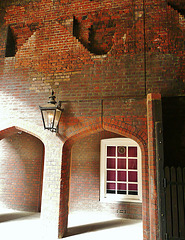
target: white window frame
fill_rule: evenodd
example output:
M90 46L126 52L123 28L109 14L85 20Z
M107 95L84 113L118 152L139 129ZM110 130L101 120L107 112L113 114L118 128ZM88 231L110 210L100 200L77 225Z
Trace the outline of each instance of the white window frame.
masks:
M123 201L130 202L142 202L142 167L141 150L139 144L133 140L129 138L112 138L110 139L105 139L101 140L101 144L100 163L100 201L107 202ZM106 169L107 157L107 146L136 146L138 150L137 162L138 182L138 195L134 195L114 194L110 194L106 193L106 183L107 173Z

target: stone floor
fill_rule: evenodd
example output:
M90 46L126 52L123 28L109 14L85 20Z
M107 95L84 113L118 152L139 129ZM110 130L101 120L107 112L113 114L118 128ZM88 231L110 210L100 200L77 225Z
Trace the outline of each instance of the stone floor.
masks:
M142 240L142 221L138 220L134 220L120 219L95 213L91 213L78 213L69 215L69 219L68 230L64 238L66 240L99 240L106 239L110 240L114 239L119 240ZM38 213L23 212L8 210L0 213L0 239L5 240L42 240L41 233L41 225L40 214ZM50 239L51 240L57 240L55 239Z

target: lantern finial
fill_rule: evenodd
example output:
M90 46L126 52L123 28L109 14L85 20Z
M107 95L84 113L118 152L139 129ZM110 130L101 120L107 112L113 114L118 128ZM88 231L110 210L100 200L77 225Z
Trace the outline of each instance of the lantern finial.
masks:
M52 94L53 95L49 96L49 100L48 103L52 104L56 104L57 102L55 100L56 98L54 94L54 91L52 89Z

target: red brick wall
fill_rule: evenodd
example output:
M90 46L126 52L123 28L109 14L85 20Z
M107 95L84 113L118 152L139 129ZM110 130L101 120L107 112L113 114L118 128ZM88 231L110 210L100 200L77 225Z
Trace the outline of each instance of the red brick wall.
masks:
M91 1L87 0L61 1L39 0L41 1L26 1L17 5L13 4L0 14L0 113L0 120L13 119L16 126L16 119L26 120L42 126L38 105L45 104L52 88L56 92L57 100L63 100L65 109L59 128L59 136L63 141L68 141L65 147L70 149L78 137L83 137L104 129L108 131L138 139L143 146L144 161L143 166L144 202L142 211L144 216L144 239L149 239L149 228L148 181L147 141L146 98L147 93L159 93L166 97L180 95L184 95L185 83L184 79L185 73L184 41L185 27L184 17L164 0L137 0L129 1L113 0ZM9 25L15 37L17 53L13 58L5 58L6 40ZM62 209L61 213L66 225L67 211L65 207L68 199L61 198ZM68 192L68 185L67 180L69 173L63 172L65 189L60 189L63 195ZM73 22L75 18L79 30L73 36ZM63 152L63 165L67 167L68 154Z
M157 159L156 146L160 144L162 142L156 142L158 141L156 137L156 123L162 123L162 119L161 96L160 94L149 94L147 97L147 111L148 133L148 157L149 165L148 163L149 181L149 192L150 196L149 199L149 204L150 226L150 239L161 239L159 233L159 228L162 226L159 226L159 221L158 214L159 216L158 207L157 190L157 186L159 179L157 179L157 171L161 171L162 170L157 168L156 159Z
M34 137L30 135L20 131L19 132L14 134L14 135L3 138L0 142L0 151L1 155L0 168L0 201L3 206L14 209L18 210L33 211L40 211L41 203L42 182L43 168L43 161L44 147L41 141Z
M15 65L18 70L24 69L29 72L31 86L28 88L37 92L52 88L56 88L60 98L66 100L115 96L142 96L149 92L158 92L164 95L179 94L184 94L184 84L183 80L184 70L184 57L183 53L184 45L184 35L183 22L179 20L179 13L163 1L147 1L143 9L143 1L134 1L130 2L116 1L77 1L61 3L43 0L43 1L30 3L22 6L13 6L8 9L5 19L7 25L10 25L15 36L17 45L16 61ZM89 40L89 28L94 25L94 37L92 48L100 48L108 55L104 56L93 55L88 47L92 40ZM73 16L79 23L80 27L79 40L72 34ZM3 39L2 44L6 41L6 32Z

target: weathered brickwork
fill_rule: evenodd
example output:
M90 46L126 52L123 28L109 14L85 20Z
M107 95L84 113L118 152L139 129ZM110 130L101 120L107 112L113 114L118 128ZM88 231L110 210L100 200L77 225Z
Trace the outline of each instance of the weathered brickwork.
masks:
M184 33L182 17L179 12L163 2L157 3L148 1L144 7L141 2L132 1L132 4L118 2L110 3L104 0L104 3L97 2L81 2L79 7L78 2L59 4L57 1L53 3L45 1L40 2L35 2L22 6L9 7L5 18L6 24L10 26L15 35L17 48L15 67L21 68L31 69L36 71L34 78L36 82L41 78L44 83L49 82L52 87L59 87L59 93L64 99L69 98L74 98L72 94L68 95L61 90L68 83L71 89L85 91L91 81L96 85L96 89L91 88L91 92L96 98L96 90L99 89L104 97L105 91L103 82L109 80L112 85L116 79L117 88L121 90L126 95L133 95L134 87L129 90L125 88L125 84L132 85L139 81L136 94L141 96L146 92L161 92L164 94L171 94L171 86L173 86L173 94L182 93L184 84L182 77L184 62L183 54L184 44ZM83 78L83 85L75 86L76 79ZM109 92L111 96L117 94L113 90ZM173 71L169 71L176 61L175 68ZM39 83L35 87L35 91L39 87ZM38 71L42 76L38 77ZM118 72L119 76L114 74ZM153 55L154 52L158 54Z
M22 145L28 152L37 140L28 134L38 137L44 144L46 150L42 154L44 161L43 195L41 209L43 206L42 216L49 219L49 224L61 238L67 227L69 192L70 184L73 189L76 181L70 182L70 170L80 180L80 168L75 167L75 160L80 153L76 146L80 145L85 157L88 153L84 140L91 141L94 137L98 143L98 135L107 132L111 136L122 136L131 138L138 142L142 151L142 186L143 192L142 213L141 206L127 204L118 209L116 205L111 205L111 210L124 210L127 217L143 217L143 239L157 239L158 230L156 184L150 180L156 177L155 160L155 142L153 110L155 98L181 96L185 96L185 41L185 18L183 0L154 0L135 0L129 1L113 0L54 0L13 0L0 3L0 66L0 121L3 126L9 126L9 130L0 126L0 146L4 155L0 151L0 159L8 158L8 153L12 156L11 160L17 162L22 153L13 154L14 149L6 144L12 140L16 146ZM61 100L64 107L64 111L59 126L59 131L55 140L51 143L48 138L54 139L54 135L46 134L43 129L39 106L46 103L52 89L56 92L57 100ZM89 167L83 170L83 174L93 171L97 175L92 181L91 196L92 202L91 209L100 209L97 197L98 193L98 161L93 168ZM15 136L23 121L24 142ZM89 200L85 190L84 197L76 207L81 208ZM15 200L11 199L12 207L21 206L18 193ZM34 202L36 196L32 195L31 203L27 204L28 209L34 207L38 209ZM75 195L71 195L70 208L72 210L77 200ZM14 51L8 53L12 56L6 58L7 49L12 43ZM14 39L14 43L7 39L10 31ZM34 161L34 156L30 155L30 161ZM82 180L77 193L83 185ZM57 222L59 218L59 232Z

